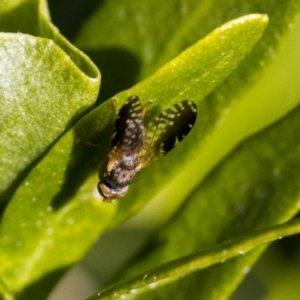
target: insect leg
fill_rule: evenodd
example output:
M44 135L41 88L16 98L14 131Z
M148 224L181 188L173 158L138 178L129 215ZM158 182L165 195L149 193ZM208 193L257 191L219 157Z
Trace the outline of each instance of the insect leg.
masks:
M118 115L117 100L117 98L116 97L112 97L111 100L113 104L116 116L117 115Z
M142 119L144 117L148 109L153 102L153 100L149 100L145 105L143 109L142 115Z

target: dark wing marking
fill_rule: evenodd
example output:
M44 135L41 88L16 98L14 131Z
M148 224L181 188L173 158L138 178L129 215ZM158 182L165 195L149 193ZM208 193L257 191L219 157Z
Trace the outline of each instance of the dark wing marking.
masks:
M140 149L143 144L143 136L144 130L142 117L142 106L140 101L137 96L130 96L120 110L116 119L113 137L111 144L111 148L116 147L116 148L126 150L130 152L135 152Z
M167 153L177 145L189 133L195 122L197 117L197 109L196 104L188 100L179 102L165 110L153 119L152 119L147 127L147 133L145 137L145 151L147 154L141 160L142 167L144 167L155 161Z

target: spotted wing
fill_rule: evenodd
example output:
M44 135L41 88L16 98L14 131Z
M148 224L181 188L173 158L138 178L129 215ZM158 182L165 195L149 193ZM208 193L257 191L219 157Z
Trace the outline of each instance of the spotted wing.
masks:
M143 135L144 131L143 122L142 117L143 119L142 106L140 101L137 96L130 96L120 110L116 119L113 137L111 144L111 147L121 151L132 153L136 152L140 149L143 144Z
M195 122L197 117L197 108L195 103L189 100L185 100L175 104L162 112L152 120L150 122L147 127L147 133L145 139L145 150L146 154L144 154L141 160L141 167L144 167L155 161L166 154L185 138L185 136L189 133Z

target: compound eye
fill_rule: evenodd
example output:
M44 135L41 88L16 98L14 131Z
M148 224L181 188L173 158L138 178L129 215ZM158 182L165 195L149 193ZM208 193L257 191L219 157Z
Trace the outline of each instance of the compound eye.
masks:
M107 193L109 188L104 184L103 184L100 180L97 186L98 191L103 198L109 197L107 195Z
M129 187L130 186L126 186L122 188L113 188L108 186L100 181L97 186L99 192L104 199L102 200L105 202L111 202L115 199L118 199L126 195L128 191Z

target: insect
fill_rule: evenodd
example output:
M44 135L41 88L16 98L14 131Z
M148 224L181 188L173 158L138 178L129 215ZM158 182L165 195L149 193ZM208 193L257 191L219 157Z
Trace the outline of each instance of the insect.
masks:
M131 96L127 100L118 113L115 125L111 146L105 171L99 175L98 191L104 198L104 202L110 202L114 199L122 198L128 191L130 185L140 170L162 157L177 145L190 131L196 121L197 113L197 108L194 102L187 100L179 102L163 111L149 122L146 129L143 121L145 110L143 111L142 104L137 96Z

